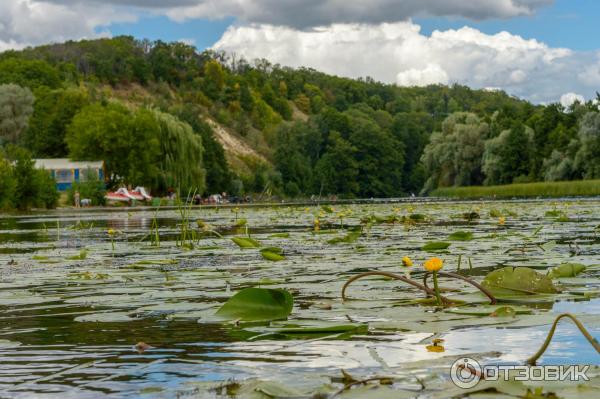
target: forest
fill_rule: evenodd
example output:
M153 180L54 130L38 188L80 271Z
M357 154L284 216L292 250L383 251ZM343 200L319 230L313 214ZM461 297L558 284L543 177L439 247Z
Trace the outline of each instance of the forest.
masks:
M234 195L260 193L290 198L335 195L341 198L425 195L437 188L463 186L592 179L600 179L600 116L597 99L565 108L559 104L537 105L496 90L476 90L456 84L451 86L404 87L378 82L368 77L357 80L328 75L309 68L296 69L208 50L201 52L185 44L120 37L55 44L0 53L0 208L54 206L57 197L50 177L33 168L31 158L69 158L73 160L105 160L108 187L144 185L159 196L173 187L183 195L191 191L206 194L226 191Z

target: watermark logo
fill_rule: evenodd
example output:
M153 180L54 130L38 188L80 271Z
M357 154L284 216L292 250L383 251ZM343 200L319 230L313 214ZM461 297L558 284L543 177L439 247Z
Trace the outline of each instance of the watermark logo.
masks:
M587 373L590 367L589 365L558 365L535 366L513 365L487 365L482 367L475 359L469 358L459 358L452 365L450 371L450 376L453 383L460 388L467 389L475 387L481 380L494 381L502 380L506 381L510 380L521 381L572 381L576 382L585 381L590 381Z
M475 359L469 358L459 358L451 365L450 375L452 382L457 386L464 389L474 388L478 384L482 377L482 367Z

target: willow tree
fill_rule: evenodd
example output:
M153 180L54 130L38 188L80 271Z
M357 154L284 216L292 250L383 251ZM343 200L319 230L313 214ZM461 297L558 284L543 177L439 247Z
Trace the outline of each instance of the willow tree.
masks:
M441 131L433 133L428 144L425 148L421 160L429 177L422 191L426 192L437 187L475 185L483 183L482 162L482 156L484 152L484 142L487 137L489 128L488 124L480 120L475 114L462 112L452 114L446 118L442 125Z
M162 154L159 163L159 182L163 189L174 188L182 195L195 191L199 193L204 192L206 171L203 166L203 148L201 136L195 134L190 125L181 121L172 115L158 111L153 111L159 126L159 136Z
M0 138L4 138L8 142L16 143L23 131L27 128L29 119L33 111L34 96L28 88L24 88L18 85L12 84L0 85Z

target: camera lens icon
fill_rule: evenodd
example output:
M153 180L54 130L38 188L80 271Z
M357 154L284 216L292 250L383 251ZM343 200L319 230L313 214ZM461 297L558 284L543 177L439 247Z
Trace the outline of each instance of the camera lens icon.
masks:
M450 376L453 383L458 387L465 389L474 388L482 378L482 367L475 359L469 358L458 358L452 365L450 371Z

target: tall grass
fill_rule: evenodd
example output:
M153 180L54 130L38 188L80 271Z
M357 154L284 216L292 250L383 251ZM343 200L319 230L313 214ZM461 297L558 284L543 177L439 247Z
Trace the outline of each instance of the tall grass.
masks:
M492 186L449 187L436 189L429 195L440 197L469 198L481 198L532 197L592 196L596 196L600 195L600 180L585 180L581 181L547 182L523 183L506 185Z

